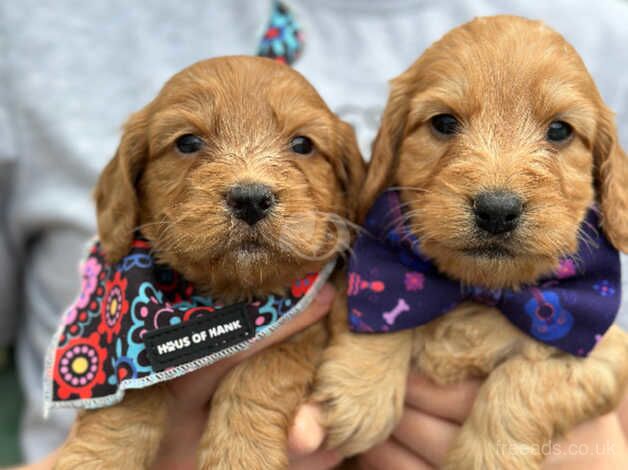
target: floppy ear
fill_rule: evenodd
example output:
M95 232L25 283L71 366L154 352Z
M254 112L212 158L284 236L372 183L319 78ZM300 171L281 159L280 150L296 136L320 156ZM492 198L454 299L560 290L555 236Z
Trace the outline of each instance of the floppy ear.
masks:
M355 221L357 210L360 200L360 195L365 175L366 166L361 154L359 148L355 133L351 125L343 121L339 121L339 149L341 153L342 166L339 176L345 189L347 208L347 216L350 220Z
M104 249L106 258L111 262L115 262L127 254L130 249L134 230L139 222L139 208L136 185L148 155L147 125L146 112L143 110L132 115L125 124L123 128L123 135L115 155L102 172L97 183L94 191L97 213L98 235Z
M362 223L371 207L381 192L393 183L393 179L398 165L398 154L404 131L409 107L409 87L406 83L405 74L391 81L391 91L383 113L380 126L372 147L372 157L369 163L366 178L361 193L361 198L358 210L358 222Z
M598 201L602 214L602 226L609 240L619 251L628 252L628 158L620 146L613 113L603 105L593 149L594 169Z

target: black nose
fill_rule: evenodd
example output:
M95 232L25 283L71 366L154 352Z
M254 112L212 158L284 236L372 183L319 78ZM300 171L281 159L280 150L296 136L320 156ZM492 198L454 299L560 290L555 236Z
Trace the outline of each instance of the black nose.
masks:
M500 234L512 231L516 228L519 222L523 206L521 199L515 194L504 191L496 191L494 192L485 192L476 196L473 201L473 208L475 216L476 225L483 230L492 234Z
M238 218L246 222L250 225L253 225L266 216L269 212L275 203L275 196L269 187L265 185L255 183L253 184L247 184L237 185L231 188L226 195L226 201L232 213Z

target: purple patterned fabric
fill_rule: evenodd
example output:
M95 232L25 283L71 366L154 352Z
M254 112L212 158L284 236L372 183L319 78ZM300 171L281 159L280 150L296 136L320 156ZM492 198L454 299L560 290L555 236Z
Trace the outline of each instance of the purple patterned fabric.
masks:
M578 252L572 257L562 259L556 273L516 292L508 289L492 290L477 286L466 286L441 274L433 263L420 252L419 241L409 230L405 224L398 193L388 190L381 195L367 216L366 225L367 233L360 235L354 246L354 255L349 263L348 297L350 329L362 333L377 333L397 331L422 325L448 312L462 301L471 300L496 307L517 327L535 339L577 356L587 356L614 321L620 305L621 275L619 255L599 229L598 215L594 209L589 210L581 229L588 243L580 241Z

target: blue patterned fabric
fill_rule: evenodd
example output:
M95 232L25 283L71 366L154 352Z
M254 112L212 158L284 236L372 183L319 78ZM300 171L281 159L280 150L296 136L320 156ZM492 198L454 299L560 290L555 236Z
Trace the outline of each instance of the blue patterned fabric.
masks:
M302 52L303 48L303 36L299 25L287 7L277 0L273 5L270 21L259 46L258 55L263 57L267 57L291 65L296 61Z

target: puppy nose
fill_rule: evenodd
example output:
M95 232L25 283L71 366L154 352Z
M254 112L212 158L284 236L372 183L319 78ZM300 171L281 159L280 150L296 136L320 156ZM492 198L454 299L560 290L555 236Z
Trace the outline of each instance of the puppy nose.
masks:
M516 228L519 222L523 206L521 199L516 194L505 191L496 191L494 192L485 192L476 196L473 201L473 207L476 225L483 230L494 235L510 232Z
M255 184L247 184L237 185L231 188L226 195L226 201L233 215L252 226L267 215L275 203L276 198L274 194L268 186L261 184L253 183Z

